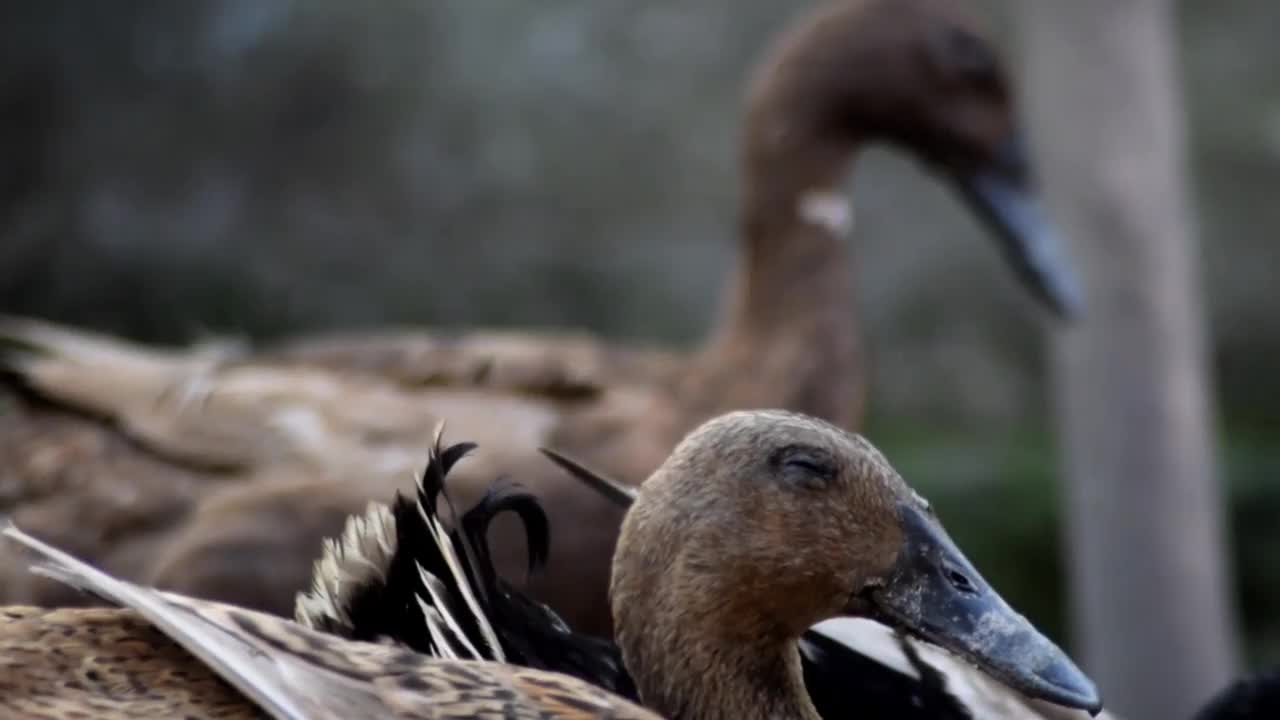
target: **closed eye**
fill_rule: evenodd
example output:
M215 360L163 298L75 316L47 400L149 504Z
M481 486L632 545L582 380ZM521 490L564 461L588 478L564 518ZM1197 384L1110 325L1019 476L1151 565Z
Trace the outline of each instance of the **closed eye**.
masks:
M807 446L788 446L776 452L773 458L775 465L781 472L783 477L794 483L813 488L823 487L836 476L836 464L828 453L820 449Z
M829 474L828 468L820 462L806 458L794 458L786 460L785 465L807 471L820 476L824 476Z

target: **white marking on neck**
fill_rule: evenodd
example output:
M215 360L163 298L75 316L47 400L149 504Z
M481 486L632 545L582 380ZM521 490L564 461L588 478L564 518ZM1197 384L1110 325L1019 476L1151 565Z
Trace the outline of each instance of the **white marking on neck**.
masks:
M816 225L837 236L846 236L851 232L853 223L853 213L851 204L843 194L827 188L809 190L800 197L797 207L797 213L803 221Z
M913 489L911 491L914 501L927 511L931 509L931 505L926 499Z

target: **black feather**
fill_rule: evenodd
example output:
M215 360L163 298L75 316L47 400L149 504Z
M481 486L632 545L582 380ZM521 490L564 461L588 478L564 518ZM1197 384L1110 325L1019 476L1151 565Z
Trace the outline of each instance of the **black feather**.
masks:
M444 477L448 474L456 463L458 461L477 447L475 443L467 442L463 442L445 448L439 455L439 465L442 483Z
M490 577L495 575L486 534L491 522L503 512L514 512L525 526L528 555L527 571L532 572L544 566L549 555L549 522L545 511L535 496L523 490L517 485L500 479L489 487L484 498L463 516L462 525L465 535L479 556L477 566L473 569Z
M806 689L820 714L826 720L838 718L857 718L861 720L974 720L973 715L953 696L947 692L945 678L935 669L925 663L911 650L903 649L922 678L917 679L898 672L825 635L815 632L807 632L801 641L802 665Z
M373 579L350 592L348 606L352 628L343 634L355 639L370 641L388 638L423 653L439 654L425 623L418 600L430 601L431 596L424 586L418 571L419 565L442 581L446 590L445 599L451 608L466 608L465 600L454 579L442 552L422 515L437 517L437 499L444 493L445 472L475 446L469 442L443 449L433 447L415 500L398 494L391 507L396 529L396 549L381 579ZM486 647L479 625L469 612L451 612L468 640L478 648ZM455 547L459 546L459 539L452 537Z
M525 527L530 572L541 568L549 556L550 526L544 509L534 496L508 480L493 483L481 501L450 525L449 538L473 593L494 630L507 661L518 665L566 672L633 700L639 700L632 680L624 670L618 648L610 641L573 633L556 613L521 593L496 574L487 535L493 521L505 512L513 512ZM424 471L416 502L398 495L391 509L396 522L397 548L381 580L372 580L349 594L348 610L353 627L342 634L369 642L386 638L422 653L440 654L423 619L419 600L432 605L432 598L419 577L418 566L441 581L445 589L443 600L470 643L490 658L478 620L469 611L459 586L423 516L438 518L441 501L454 512L447 488L447 473L474 445L467 443L434 450Z
M497 575L488 541L488 531L494 519L506 512L514 512L524 525L529 556L528 565L531 572L543 566L549 555L550 527L545 511L536 497L509 481L500 480L491 485L484 498L464 514L461 520L462 535L451 534L455 547L467 548L466 573L476 595L482 598L483 609L498 638L508 662L528 667L559 671L579 677L632 700L639 700L634 684L623 667L620 651L612 642L572 631L550 608L529 598ZM448 568L431 564L438 557L430 554L417 560L427 571L442 575ZM446 488L441 494L449 501Z

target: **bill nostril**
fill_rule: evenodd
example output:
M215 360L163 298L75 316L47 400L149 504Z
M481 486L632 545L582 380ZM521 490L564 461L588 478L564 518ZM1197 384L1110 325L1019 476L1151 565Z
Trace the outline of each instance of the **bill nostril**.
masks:
M973 594L976 590L974 586L967 576L960 572L952 569L946 569L946 577L955 589L961 592Z

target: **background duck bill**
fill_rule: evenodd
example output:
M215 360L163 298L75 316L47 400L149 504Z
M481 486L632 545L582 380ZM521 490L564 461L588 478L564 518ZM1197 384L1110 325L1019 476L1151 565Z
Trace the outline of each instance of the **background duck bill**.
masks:
M1068 259L1060 234L1050 220L1032 181L1023 141L1015 133L1002 146L993 162L966 176L957 176L954 181L967 204L996 233L1008 260L1036 297L1061 317L1069 319L1077 316L1083 311L1083 299L1079 282Z
M906 541L885 589L874 592L872 602L891 624L961 655L985 671L1028 696L1065 706L1097 713L1102 705L1095 685L1060 648L1036 630L1028 620L1011 608L983 579L947 535L937 519L910 505L899 508Z

